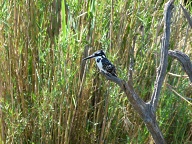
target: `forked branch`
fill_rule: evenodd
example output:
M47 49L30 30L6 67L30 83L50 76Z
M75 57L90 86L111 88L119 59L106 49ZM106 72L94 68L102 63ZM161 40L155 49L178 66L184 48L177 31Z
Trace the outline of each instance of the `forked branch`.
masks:
M165 144L165 141L163 136L160 130L156 120L155 113L154 114L151 110L151 106L147 103L144 102L137 94L134 90L134 89L131 82L130 81L126 82L122 80L117 77L115 77L110 74L105 74L103 71L102 73L107 79L116 83L119 85L126 95L131 104L134 108L135 111L139 114L141 118L144 122L146 126L151 134L156 144Z
M155 114L157 105L159 100L161 88L165 78L167 66L168 64L168 52L170 33L171 13L173 6L174 0L170 0L166 3L164 11L164 34L162 40L160 63L155 83L155 87L152 96L151 100L149 103L145 103L136 93L133 87L131 79L127 82L124 81L120 79L109 74L102 73L107 79L114 82L118 84L122 90L123 90L131 104L134 108L136 112L140 115L152 136L156 144L165 144L165 141L163 136L159 128L157 123Z
M181 63L184 70L188 75L191 82L192 82L192 63L187 55L179 51L176 51L168 50L169 46L170 32L171 17L171 13L173 6L174 0L170 0L165 4L164 15L164 34L162 40L161 51L160 64L157 73L154 90L151 99L149 103L145 103L136 93L134 90L131 79L127 82L111 75L109 74L102 73L107 79L114 82L119 85L122 90L123 90L134 109L140 116L143 120L145 124L152 136L156 144L165 144L165 141L163 136L158 126L155 113L157 108L158 100L159 102L160 92L165 78L168 61L168 55L172 57L177 59Z

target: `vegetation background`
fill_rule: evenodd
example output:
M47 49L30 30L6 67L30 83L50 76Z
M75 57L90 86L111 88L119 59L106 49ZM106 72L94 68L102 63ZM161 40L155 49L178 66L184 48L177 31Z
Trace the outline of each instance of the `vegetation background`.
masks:
M160 55L160 40L162 36L163 27L162 23L164 4L168 1L158 0L146 0L142 1L136 0L61 0L0 0L0 109L0 126L1 132L0 139L0 143L51 144L69 143L73 144L106 143L135 144L154 143L143 122L135 112L126 97L117 85L106 80L98 71L93 60L86 63L82 62L82 58L95 51L101 49L105 50L107 56L117 68L117 72L119 77L126 80L130 61L130 51L135 44L134 60L134 86L138 94L146 101L150 98L154 83ZM181 97L192 98L192 89L188 78L177 61L170 58L167 71L167 75L161 93L161 98L157 114L159 125L168 144L187 144L192 143L192 108L190 102L182 99ZM183 14L180 3L192 14L192 1L175 0L171 28L170 49L175 49L183 51L192 58L192 32Z

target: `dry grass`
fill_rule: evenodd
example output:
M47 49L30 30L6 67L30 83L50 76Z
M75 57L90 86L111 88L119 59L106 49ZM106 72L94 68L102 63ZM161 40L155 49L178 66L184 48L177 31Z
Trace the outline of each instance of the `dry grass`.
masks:
M1 71L0 80L1 123L0 125L2 133L0 139L2 143L83 143L152 143L151 137L141 120L132 108L124 95L115 84L111 83L100 75L93 61L85 63L81 62L83 57L101 48L105 50L108 57L117 67L118 76L127 80L127 72L129 64L131 47L135 44L135 50L134 85L137 91L146 102L149 99L159 61L160 44L160 40L162 36L162 23L164 3L161 0L157 1L136 2L138 1L106 1L102 0L96 1L63 1L60 3L55 0L47 2L46 0L34 1L11 1L0 2L1 11L0 16L0 67ZM171 92L165 85L161 93L161 100L158 113L158 119L162 130L168 143L186 143L192 141L192 134L191 107L185 102ZM176 1L172 19L171 32L170 49L176 49L181 50L191 57L192 35L191 31L179 5L180 1ZM178 93L184 96L185 90L189 83L189 79L167 75L165 82L175 87ZM175 61L171 59L169 61L168 72L176 74L184 74L179 64ZM191 10L191 4L185 6L187 10ZM137 35L136 42L133 41ZM143 25L143 29L139 28Z

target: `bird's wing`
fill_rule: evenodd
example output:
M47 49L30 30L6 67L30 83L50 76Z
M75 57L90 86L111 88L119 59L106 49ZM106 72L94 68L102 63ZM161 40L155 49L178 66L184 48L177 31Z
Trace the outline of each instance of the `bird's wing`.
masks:
M107 72L112 74L113 76L117 76L115 67L107 58L103 58L101 61L103 65L103 69L107 71Z

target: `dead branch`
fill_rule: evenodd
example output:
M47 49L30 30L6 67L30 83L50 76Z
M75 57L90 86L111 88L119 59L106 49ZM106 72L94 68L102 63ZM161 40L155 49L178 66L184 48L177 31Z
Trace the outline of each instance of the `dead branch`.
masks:
M131 82L129 80L126 84L126 82L122 80L117 77L115 77L110 74L106 74L102 72L103 75L109 80L113 82L114 82L119 85L126 95L131 104L134 108L135 111L139 114L141 118L144 122L152 136L156 144L165 144L165 141L163 136L160 130L156 120L155 114L151 109L151 105L147 103L146 103L138 96L134 90L134 89Z
M180 4L181 7L185 16L185 17L187 20L191 28L192 28L192 20L188 11Z
M189 57L185 54L180 51L175 50L177 51L169 50L169 53L168 51L169 56L170 56L177 59L181 64L183 68L183 69L187 74L192 84L192 64Z
M171 11L173 7L173 4L174 0L170 0L165 4L164 15L164 35L161 42L161 52L160 65L158 69L158 72L156 78L154 89L150 103L152 105L152 109L155 113L156 110L160 95L161 88L164 81L165 75L166 75L166 71L168 63L168 51L170 35L170 31L171 15Z
M169 89L176 95L178 96L185 101L190 105L192 105L192 103L189 101L192 100L191 98L185 97L180 94L175 90L173 89L171 85L167 83L168 84L166 84Z
M157 75L155 83L155 87L152 96L151 100L149 103L145 103L136 93L133 87L132 81L130 78L127 83L125 81L113 76L110 74L101 73L109 80L119 85L122 90L123 90L131 104L134 108L135 110L140 116L141 117L152 136L156 144L165 144L165 141L163 136L160 130L156 120L156 116L155 114L157 105L159 100L161 88L164 81L165 76L168 63L168 52L170 33L171 13L173 6L174 0L170 0L165 4L164 15L164 35L162 39L161 54L160 60L160 64Z
M188 78L188 75L180 75L169 72L167 74L171 76L176 77Z

